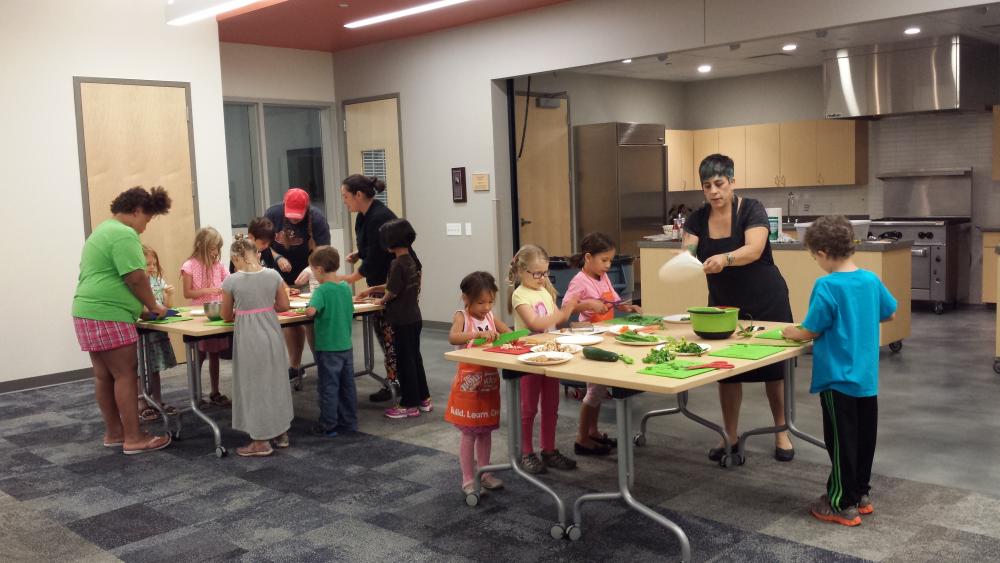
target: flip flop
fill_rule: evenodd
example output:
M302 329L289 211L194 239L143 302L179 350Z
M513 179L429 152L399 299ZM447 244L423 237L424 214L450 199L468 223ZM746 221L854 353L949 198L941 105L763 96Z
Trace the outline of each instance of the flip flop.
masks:
M165 448L172 443L172 438L169 436L153 436L148 439L145 444L145 447L137 449L123 449L123 453L126 455L135 455L160 450ZM162 444L158 442L162 440Z
M250 449L252 447L248 445L237 449L237 455L243 457L266 457L272 455L275 451L270 447L266 450L262 450L258 451Z
M151 407L146 407L139 412L139 417L141 421L146 422L151 422L156 421L160 419L160 413L155 408Z
M104 441L103 443L103 447L107 448L120 447L124 445L124 440L117 440L119 441L110 442Z

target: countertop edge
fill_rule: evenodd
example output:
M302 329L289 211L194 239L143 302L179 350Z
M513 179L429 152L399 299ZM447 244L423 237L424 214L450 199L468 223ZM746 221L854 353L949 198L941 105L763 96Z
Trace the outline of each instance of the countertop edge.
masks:
M913 247L913 241L909 240L900 240L887 243L864 242L856 247L856 251L861 252L886 252ZM639 241L638 245L640 249L650 248L681 249L681 244L679 241ZM772 251L802 251L806 249L803 243L796 242L794 243L771 243ZM997 251L1000 254L1000 245Z

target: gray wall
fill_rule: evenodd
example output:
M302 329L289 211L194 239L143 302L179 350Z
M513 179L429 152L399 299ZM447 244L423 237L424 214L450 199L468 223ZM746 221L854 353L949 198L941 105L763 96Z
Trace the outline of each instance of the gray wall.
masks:
M685 129L701 129L796 120L821 119L825 117L821 67L805 68L739 77L684 83L684 93Z
M571 125L577 125L612 122L660 123L669 128L683 128L685 121L684 84L663 81L634 79L561 71L532 75L531 92L559 93L566 92L570 99L569 112ZM516 81L517 90L523 91L527 84L525 77Z

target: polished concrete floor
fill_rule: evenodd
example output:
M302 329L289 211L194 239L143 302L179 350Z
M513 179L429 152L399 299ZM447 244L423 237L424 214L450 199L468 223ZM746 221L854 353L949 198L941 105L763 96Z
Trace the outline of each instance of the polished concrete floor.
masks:
M293 447L270 459L213 458L206 429L185 414L186 438L164 451L130 460L99 445L101 426L88 381L0 396L0 560L106 560L381 561L399 559L419 561L608 561L665 560L676 554L677 543L651 522L615 503L587 506L584 539L574 543L549 539L546 533L555 516L552 503L506 474L507 490L488 496L476 509L465 507L458 491L457 432L440 417L455 368L440 355L449 348L444 333L426 329L422 347L437 411L414 420L390 421L365 397L378 387L369 379L359 380L361 433L332 439L313 439L304 432L316 415L314 376L296 396ZM1000 561L1000 441L996 437L1000 377L992 373L994 312L978 309L936 315L915 313L913 331L899 355L884 351L881 364L880 431L873 483L877 512L857 529L818 523L805 512L805 503L821 493L829 467L825 451L796 439L796 461L781 464L770 458L771 438L751 438L746 466L722 469L704 458L717 436L678 415L651 421L648 446L637 450L636 497L679 523L691 538L695 561ZM615 462L613 458L581 459L578 471L544 476L565 499L614 486ZM807 356L798 367L798 422L805 431L821 435L818 400L807 393L810 363ZM747 385L740 428L768 425L770 417L761 385ZM563 398L557 437L563 451L570 452L579 403ZM715 388L692 391L690 408L709 419L720 419ZM179 404L184 382L177 367L165 379L168 401ZM638 396L636 413L671 405L669 397ZM494 434L494 461L506 455L504 429ZM231 450L246 438L226 429L223 440ZM603 409L602 429L613 432L614 409ZM228 411L215 411L212 416L228 426Z

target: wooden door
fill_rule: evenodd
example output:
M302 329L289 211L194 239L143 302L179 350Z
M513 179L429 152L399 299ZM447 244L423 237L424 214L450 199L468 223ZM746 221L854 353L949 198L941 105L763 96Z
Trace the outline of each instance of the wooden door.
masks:
M818 184L823 185L848 185L856 183L855 160L855 122L850 120L831 120L817 120L817 156Z
M782 187L815 186L818 182L817 153L817 123L814 119L805 121L785 122L780 124L780 170Z
M380 158L384 157L384 173L381 178L386 184L385 199L384 203L399 217L404 217L404 194L402 178L399 121L399 106L397 97L378 100L345 104L345 133L347 153L348 174L365 174L365 154L377 164L369 163L369 167L379 168ZM350 219L352 227L354 217Z
M718 152L731 158L734 162L734 179L733 184L737 189L746 185L747 164L746 147L746 127L740 126L738 127L728 127L718 129Z
M687 189L692 190L701 190L701 182L699 170L702 160L708 156L719 152L719 133L718 129L707 129L705 130L696 130L692 132L693 155L692 162L692 186Z
M145 187L163 186L173 200L169 214L155 218L141 236L143 243L155 249L158 254L166 282L175 286L174 305L184 303L179 269L191 253L197 225L195 211L186 85L169 86L80 82L79 86L80 116L85 188L89 208L87 233L110 216L110 203L121 191L137 185ZM185 357L179 339L173 339L175 353L181 362Z
M517 161L517 189L521 244L535 244L545 249L550 256L567 256L573 254L571 210L569 154L569 142L570 130L567 99L559 99L558 108L538 107L535 96L518 95L515 99L515 140L520 156ZM527 106L527 128L523 141L526 102Z
M691 131L675 130L665 130L665 143L667 147L668 173L668 191L681 191L694 189L695 185L692 174L693 148L693 137Z
M746 127L747 162L744 187L752 188L769 187L777 187L780 183L780 128L778 123L751 125Z

